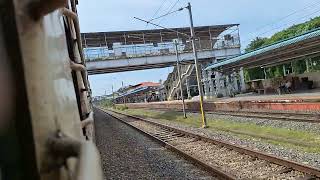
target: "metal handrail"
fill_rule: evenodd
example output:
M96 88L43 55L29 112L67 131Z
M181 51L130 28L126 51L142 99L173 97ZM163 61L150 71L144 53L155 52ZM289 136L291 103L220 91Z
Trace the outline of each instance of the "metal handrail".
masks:
M195 66L192 64L193 65L189 65L185 72L182 75L181 73L182 78L181 76L182 81L186 80L184 79L190 76L193 71ZM170 89L170 93L168 97L168 99L172 99L172 97L174 93L178 88L181 82L180 81L179 79L177 82L175 80L174 83L175 85Z
M75 71L80 71L85 72L86 71L86 67L84 65L80 64L78 64L70 60L70 68Z
M73 21L74 26L76 34L76 40L78 45L79 55L80 53L81 62L84 66L85 64L85 60L83 50L81 39L81 37L79 21L77 14L70 10L66 8L62 8L62 14L72 19Z
M48 139L47 144L50 151L50 155L55 159L60 158L65 161L70 158L78 158L77 165L76 174L73 179L78 180L86 180L91 179L98 180L102 180L103 178L99 154L95 146L92 142L84 141L73 139L64 135L60 132L58 132L53 136Z
M82 65L85 66L85 60L83 51L82 46L80 30L79 20L77 14L70 10L66 8L62 8L62 14L66 16L67 17L71 18L73 21L74 26L76 33L76 37L78 49L79 52ZM86 71L82 71L82 77L85 88L85 90L89 90L89 84L87 76L87 72Z
M84 128L91 124L95 123L94 122L93 112L90 112L89 116L85 119L86 120L81 121L81 127Z
M175 54L174 46L174 42L164 42L158 44L155 46L151 43L144 44L130 45L121 45L110 49L105 45L98 47L91 47L85 48L84 52L86 57L87 61L108 60L118 59L125 58L132 58L147 57L154 56L171 55ZM212 47L206 46L201 46L201 44L198 40L199 51L209 51L222 49L235 48L240 48L240 39L233 36L233 41L229 41L221 39L217 40ZM180 53L185 53L192 52L192 49L186 44L181 44L178 49ZM118 52L119 54L115 53Z

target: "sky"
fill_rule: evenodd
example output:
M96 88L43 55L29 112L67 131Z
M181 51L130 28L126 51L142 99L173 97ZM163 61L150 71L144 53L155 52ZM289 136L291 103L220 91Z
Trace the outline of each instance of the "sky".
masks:
M303 22L320 15L320 0L222 0L147 0L86 0L79 1L78 10L80 21L81 32L98 32L153 29L155 27L136 20L132 17L139 17L143 19L150 19L153 17L157 17L168 12L175 3L178 2L172 10L185 7L189 1L192 6L195 26L205 25L228 24L236 23L240 25L240 35L242 48L246 47L250 41L256 37L268 37L275 33L292 25ZM167 76L172 70L172 68L165 68L161 69L157 69L118 73L114 74L106 74L89 76L91 87L93 91L93 96L98 96L112 93L112 85L116 90L122 86L122 82L126 85L132 85L147 81L159 82L160 79L165 80ZM167 27L185 27L189 26L188 16L187 11L181 11L154 22Z

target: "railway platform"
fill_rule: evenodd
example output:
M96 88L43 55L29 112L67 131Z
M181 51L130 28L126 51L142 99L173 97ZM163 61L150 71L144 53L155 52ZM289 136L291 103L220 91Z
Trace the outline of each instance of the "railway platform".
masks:
M253 101L264 102L320 102L320 89L315 89L313 90L312 90L296 92L289 94L280 94L282 95L275 94L263 95L255 93L240 94L235 97L231 98L227 97L219 99L213 100L212 101L220 102L224 102L243 101L248 101L255 102Z
M229 98L219 99L215 101L210 101L210 100L206 102L210 108L212 103L221 110L225 109L230 111L235 110L235 111L242 110L273 111L293 111L312 112L316 112L320 111L320 89L314 89L316 90L298 92L290 94L274 95L262 95L253 93L251 94L244 94L237 96L233 98Z
M260 95L252 93L250 94L242 94L232 98L211 99L204 102L204 107L206 111L278 111L301 112L305 112L318 113L320 110L320 89L316 89L311 91L305 92L299 92L290 94L276 95ZM128 108L141 108L164 109L181 109L181 101L166 101L164 102L143 103L127 104ZM186 100L186 108L191 111L198 111L200 106L198 100Z

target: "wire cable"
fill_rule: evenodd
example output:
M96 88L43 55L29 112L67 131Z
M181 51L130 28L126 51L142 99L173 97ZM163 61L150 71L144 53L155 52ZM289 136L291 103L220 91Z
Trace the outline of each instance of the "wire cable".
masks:
M165 4L168 0L164 0L160 6L156 11L152 17L152 18L156 17Z
M273 26L280 22L281 22L289 17L298 13L316 5L319 5L319 1L316 3L314 3L307 6L303 8L293 12L283 17L278 20L263 26L262 26L256 30L250 33L248 33L250 38L252 38L254 36L258 37L259 36L263 34L265 34L273 30L274 30L274 28L271 30L267 32L263 32L262 34L256 35L258 32L264 29L269 26Z
M280 28L288 25L294 23L294 21L290 21L290 22L285 24L272 29L268 31L262 33L257 36L259 36L263 35L267 33ZM311 16L319 12L320 12L320 9L316 10L318 11L312 12L312 13L302 17L302 18L298 19L300 20L301 19L301 20Z
M162 1L161 5L159 7L151 18L152 19L157 16L160 11L168 0L163 0L165 1ZM149 24L146 24L146 28L145 26L146 29Z
M274 21L271 23L264 25L259 28L258 28L254 31L259 31L269 26L272 26L286 19L291 16L296 14L307 9L316 5L319 5L319 2L315 3L314 3L307 6L303 8L293 12L285 16L278 19L279 20Z
M176 1L171 7L168 11L169 12L171 12L180 1L181 0L176 0ZM161 19L159 22L159 26L161 23L164 19Z
M160 16L149 20L149 22L152 22L153 21L164 17L177 12L180 11L181 11L185 8L182 8L172 11Z
M149 21L141 19L142 18L134 17L136 19L147 23L155 26L158 27L168 30L172 32L173 32L186 36L190 38L191 36L187 34L181 32L168 28L165 27L158 24L153 23Z
M278 29L283 27L294 23L298 21L297 20L297 19L293 20L288 22L289 23L283 24L281 25L271 29L263 32L257 35L254 36L259 37L266 34L270 32ZM317 13L320 12L320 9L318 8L317 7L316 11L315 11L300 18L298 20L301 20L306 18L312 16ZM251 36L249 37L242 42L246 43L249 42L253 36Z
M169 10L168 12L172 11L174 9L172 8L176 8L175 7L180 1L181 0L176 0L176 1L173 5Z

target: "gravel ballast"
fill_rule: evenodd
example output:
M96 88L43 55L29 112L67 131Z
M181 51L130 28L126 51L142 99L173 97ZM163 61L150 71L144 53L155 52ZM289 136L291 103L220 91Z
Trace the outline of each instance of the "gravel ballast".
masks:
M231 121L235 122L246 123L252 123L261 126L269 126L277 128L283 128L291 130L299 130L311 132L315 133L320 134L320 123L299 122L285 121L267 119L253 118L239 117L227 115L216 115L211 113L207 113L206 115L208 119L218 119ZM189 113L189 115L194 116L198 115L195 113Z
M165 120L159 119L145 118L148 120L154 121L160 123L184 130L189 131L215 139L225 141L245 147L249 147L251 149L268 153L280 157L301 163L318 168L320 168L320 154L314 153L303 152L298 150L287 147L280 146L268 143L258 138L240 137L232 133L216 130L190 127L190 126L179 123L172 121ZM320 133L319 124L296 122L277 121L271 120L260 119L239 117L220 115L207 114L207 120L213 119L230 120L228 121L241 122L254 123L261 126L268 126L285 128L295 130L306 130L311 132ZM188 113L188 116L195 116L195 113Z
M190 163L176 154L164 148L160 145L149 138L141 134L134 129L109 116L100 110L95 109L96 144L101 155L104 174L106 179L215 179L214 177Z

